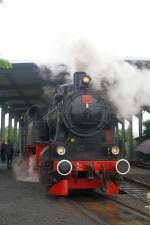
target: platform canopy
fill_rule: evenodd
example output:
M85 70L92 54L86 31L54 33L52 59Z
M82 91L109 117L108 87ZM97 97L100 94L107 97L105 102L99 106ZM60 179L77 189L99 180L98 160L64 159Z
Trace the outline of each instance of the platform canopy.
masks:
M12 69L0 69L0 106L4 106L6 111L11 112L17 114L21 114L27 111L27 109L33 105L45 100L45 98L43 94L43 89L45 86L52 85L54 86L65 82L65 77L67 73L66 71L66 67L63 65L59 65L62 71L58 77L57 75L57 81L56 83L55 79L48 80L50 79L43 79L41 75L41 71L39 67L34 63L13 63L12 65ZM148 60L124 60L129 63L134 65L140 69L147 68L145 69L150 69L150 61ZM145 107L146 111L150 112L150 108L149 107ZM49 74L49 71L45 70L44 73L48 72Z
M12 69L0 69L0 106L4 106L6 110L6 112L9 111L19 114L24 113L30 106L39 102L42 100L43 92L43 88L46 84L46 81L42 79L39 74L39 68L36 64L32 63L15 63L13 64L12 65Z

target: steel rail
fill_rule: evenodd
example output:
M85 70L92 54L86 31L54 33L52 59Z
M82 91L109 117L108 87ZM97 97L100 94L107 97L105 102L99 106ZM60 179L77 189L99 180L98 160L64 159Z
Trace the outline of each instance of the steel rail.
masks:
M150 164L146 164L146 163L134 161L130 161L130 163L132 166L141 168L146 169L150 169Z
M146 199L146 195L149 191L150 190L150 186L144 183L142 183L142 182L131 178L125 177L124 176L124 180L121 186L120 185L120 190L124 192L125 193L126 193L143 202L144 203L148 204L148 201Z
M105 215L97 214L94 209L90 209L92 208L88 206L84 206L82 203L82 199L80 202L80 197L77 197L77 199L73 197L70 198L66 200L71 203L72 207L73 206L81 213L89 219L94 223L98 225L115 225L107 221L107 220L108 219L103 216ZM91 198L98 200L96 199L100 197L100 194L99 194L94 191L93 190L90 196L93 197Z

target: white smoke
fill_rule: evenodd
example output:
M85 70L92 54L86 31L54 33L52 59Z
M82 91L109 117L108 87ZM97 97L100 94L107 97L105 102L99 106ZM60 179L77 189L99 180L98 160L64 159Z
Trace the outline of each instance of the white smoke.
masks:
M139 69L135 66L128 63L121 59L104 54L104 52L99 52L90 42L82 41L77 41L69 45L65 64L68 62L72 72L79 71L84 71L91 75L94 83L100 89L103 81L107 84L108 95L110 100L116 108L118 117L123 117L121 118L129 119L133 115L137 114L141 108L141 107L145 105L150 106L150 70L143 69Z
M28 164L27 161L19 159L15 159L17 160L15 161L13 167L13 171L17 181L30 182L35 183L39 182L39 179L37 171L35 169L36 165L35 164L35 156L31 156L29 159L29 160Z

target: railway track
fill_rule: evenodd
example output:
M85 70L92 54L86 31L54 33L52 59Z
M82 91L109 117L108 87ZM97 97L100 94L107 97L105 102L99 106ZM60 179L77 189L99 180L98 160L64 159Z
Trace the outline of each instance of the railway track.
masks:
M131 166L138 167L144 169L150 169L150 164L147 164L142 162L134 161L130 161Z
M138 180L132 179L133 178L124 177L124 179L121 185L120 186L120 190L121 196L116 197L118 198L112 197L108 197L110 198L115 202L116 202L125 206L132 210L134 210L139 213L146 216L149 220L150 222L150 212L148 212L145 210L145 206L148 205L148 202L146 197L148 192L150 192L150 185L144 183Z
M90 192L90 196L86 191L82 193L84 194L82 195L78 194L70 197L69 200L70 204L77 210L89 219L91 220L91 222L97 225L115 225L109 222L105 216L105 215L101 213L100 207L101 206L96 204L99 204L101 202L100 197L100 195L94 192ZM99 200L99 201L96 200L100 199Z
M104 195L98 191L97 193L92 194L93 199L95 198L96 200L89 200L89 196L88 195L88 199L84 200L80 198L75 200L76 199L73 200L75 205L80 209L82 208L83 213L87 214L93 221L93 219L100 224L107 225L111 224L116 225L124 224L122 221L114 223L114 220L109 218L109 213L106 211L109 211L109 205L113 204L115 205L110 207L114 208L118 208L118 216L119 214L120 208L123 208L121 214L126 214L126 211L128 211L129 215L133 215L137 213L140 215L139 218L137 223L142 225L149 224L150 224L150 213L146 212L145 206L149 204L146 198L147 193L150 192L150 185L146 184L141 181L128 177L124 177L123 181L120 187L120 189L122 194L118 196L113 197L109 197ZM107 206L103 212L102 214L102 212L100 204L101 204L105 207L103 202L100 198L100 196L102 196L108 201ZM141 221L140 216L143 216L148 222L141 223ZM126 221L126 225L130 224L130 223ZM134 222L131 223L132 224L134 224ZM93 202L96 201L95 203Z
M150 190L150 185L143 183L142 182L131 178L125 177L124 176L124 180L123 182L120 186L120 190L125 193L130 195L146 204L148 204L146 197L147 194Z
M123 202L119 202L98 192L92 191L94 192L87 193L87 194L71 196L69 199L70 202L75 209L80 211L80 213L81 213L88 217L91 221L92 222L99 225L131 225L135 224L144 225L149 225L150 221L150 218L146 215L144 215L133 208L131 208L128 206L121 203Z
M148 212L145 208L146 205L148 205L148 202L146 196L149 191L150 193L150 185L144 184L142 182L130 179L131 178L125 178L124 181L120 187L121 193L122 193L121 196L110 197L106 196L106 198L111 200L111 201L116 203L127 208L128 208L128 210L132 212L138 213L143 216L149 221L148 223L150 224L150 212ZM143 223L141 224L146 224L144 223Z

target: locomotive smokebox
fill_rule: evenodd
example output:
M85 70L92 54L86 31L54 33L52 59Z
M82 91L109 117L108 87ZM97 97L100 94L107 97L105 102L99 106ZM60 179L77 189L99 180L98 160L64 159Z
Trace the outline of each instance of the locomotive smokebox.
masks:
M75 72L74 75L74 90L76 91L82 88L83 87L82 80L86 75L86 73L84 72Z

